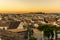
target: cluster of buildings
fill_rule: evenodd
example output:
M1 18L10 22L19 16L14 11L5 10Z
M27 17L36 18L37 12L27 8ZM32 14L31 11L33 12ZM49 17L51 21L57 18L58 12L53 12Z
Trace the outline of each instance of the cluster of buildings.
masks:
M33 27L37 27L42 24L48 24L55 25L59 27L60 25L60 14L56 15L58 14L51 14L39 13L27 13L23 14L0 14L0 29L1 29L13 32L18 33L22 33L22 31L24 35L24 33L27 29L28 25L33 25Z
M18 29L21 28L19 29L26 28L24 29L28 28L26 26L30 24L37 27L38 25L43 24L50 24L60 26L60 15L52 14L45 14L39 13L41 14L37 13L30 13L26 14L27 13L23 14L0 14L0 27L1 29L5 29L3 27L5 26L6 31L7 29L11 29L16 28ZM16 27L15 28L15 26L16 26ZM19 26L20 27L18 27L18 26Z

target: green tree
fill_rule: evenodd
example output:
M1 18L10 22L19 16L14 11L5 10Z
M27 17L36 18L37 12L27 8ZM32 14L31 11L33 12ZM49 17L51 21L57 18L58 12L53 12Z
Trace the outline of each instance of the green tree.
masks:
M32 37L33 37L33 25L26 25L28 26L23 26L27 28L26 35L25 34L25 39L29 39L28 40Z
M28 40L29 40L29 38L33 37L33 26L32 25L28 25L27 29L28 35Z
M57 40L57 31L60 31L60 27L55 25L53 25L53 28L55 32L55 40Z
M36 38L32 37L28 40L38 40Z
M52 25L49 25L45 24L43 25L39 25L38 30L39 28L39 30L44 32L44 36L48 38L48 40L49 40L49 39L51 35L51 39L52 39L54 35L53 31L54 29Z

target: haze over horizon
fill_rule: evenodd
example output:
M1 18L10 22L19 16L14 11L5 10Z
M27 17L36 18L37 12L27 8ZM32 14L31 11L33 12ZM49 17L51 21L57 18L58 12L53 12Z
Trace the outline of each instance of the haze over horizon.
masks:
M3 12L49 12L47 13L52 12L56 12L60 13L60 0L0 0L0 13Z

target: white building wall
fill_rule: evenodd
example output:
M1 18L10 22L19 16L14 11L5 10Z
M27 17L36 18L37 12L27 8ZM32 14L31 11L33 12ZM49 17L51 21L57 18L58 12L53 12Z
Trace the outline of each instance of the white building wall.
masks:
M3 29L3 27L0 27L0 29Z
M3 29L7 30L9 28L7 27L0 27L0 29L2 29L3 31Z
M5 30L9 29L7 28L9 27L5 27Z
M32 30L34 31L33 35L36 39L37 37L37 40L44 40L43 31L40 31L37 29Z
M24 23L22 22L21 22L18 27L17 29L23 29L23 27Z

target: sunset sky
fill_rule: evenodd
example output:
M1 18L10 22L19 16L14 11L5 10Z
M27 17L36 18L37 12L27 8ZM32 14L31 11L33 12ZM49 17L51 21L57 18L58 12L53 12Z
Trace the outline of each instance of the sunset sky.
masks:
M60 0L0 0L0 12L60 12Z

